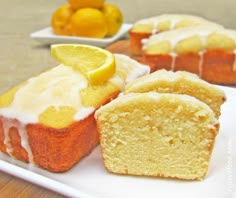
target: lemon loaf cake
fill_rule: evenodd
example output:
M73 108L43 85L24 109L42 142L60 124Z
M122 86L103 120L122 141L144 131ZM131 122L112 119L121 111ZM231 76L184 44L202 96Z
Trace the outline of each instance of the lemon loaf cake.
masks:
M22 161L32 163L38 166L53 172L62 172L68 170L84 156L88 154L98 143L98 137L94 115L95 110L107 102L116 97L123 88L125 84L140 76L149 73L149 67L140 64L124 55L115 54L116 66L116 71L114 75L102 84L94 85L89 83L87 78L78 71L69 66L63 64L46 71L39 75L30 79L0 96L0 151L12 157Z
M202 24L206 24L210 26L214 26L219 28L223 27L220 25L205 19L197 16L178 14L163 14L165 15L161 15L149 18L142 19L136 22L131 29L129 33L130 39L130 45L132 54L137 55L141 55L142 53L142 40L147 38L154 34L156 34L162 32L180 28L193 26L197 26Z
M221 106L226 99L224 92L219 88L201 79L195 74L183 71L179 71L175 72L169 71L162 69L145 76L141 77L126 85L124 92L125 94L134 92L139 93L154 91L161 93L173 93L184 94L192 96L200 100L210 106L213 111L214 111L217 118L220 116L221 108L220 110Z
M172 71L181 70L189 71L198 75L202 78L210 82L220 84L236 84L236 60L235 56L236 48L236 31L232 30L215 28L211 26L199 25L199 26L183 28L161 33L150 37L144 45L143 47L145 60L155 65L156 69L164 68Z
M107 170L114 173L129 175L153 176L191 180L201 180L206 176L213 147L219 126L218 122L211 108L207 105L194 97L186 95L151 92L145 93L132 93L125 95L119 97L97 110L95 115L100 136L100 141L104 163Z

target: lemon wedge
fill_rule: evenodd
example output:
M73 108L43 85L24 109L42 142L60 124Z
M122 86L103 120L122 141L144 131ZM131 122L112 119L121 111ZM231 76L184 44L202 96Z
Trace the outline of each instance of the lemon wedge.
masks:
M51 53L54 58L65 65L70 66L74 69L80 72L88 79L89 83L94 85L99 84L106 82L109 78L113 76L116 70L115 58L113 54L106 50L96 47L88 45L70 44L56 44L51 46Z

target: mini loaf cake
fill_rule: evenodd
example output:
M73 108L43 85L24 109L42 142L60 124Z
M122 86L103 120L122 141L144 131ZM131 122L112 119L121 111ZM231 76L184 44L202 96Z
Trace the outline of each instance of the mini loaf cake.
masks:
M125 84L140 76L149 73L149 67L140 64L126 56L115 54L117 71L106 83L98 85L90 85L84 75L70 67L62 64L26 81L0 96L0 151L7 154L11 157L27 162L32 163L38 166L53 172L60 172L68 170L84 156L88 154L98 143L98 136L94 116L95 110L107 102L116 97L123 88Z
M201 180L206 176L212 151L219 126L218 122L212 109L206 104L191 96L179 94L174 94L151 92L145 93L132 93L120 96L106 105L97 110L95 115L100 136L100 141L104 163L107 170L113 173L131 175L155 176L169 178L174 178L190 180Z
M159 33L165 31L181 28L185 27L196 26L203 24L206 24L210 26L214 26L220 28L222 28L222 26L197 16L188 15L174 14L164 14L166 15L162 15L144 19L137 21L133 26L129 33L130 39L130 45L132 54L137 55L141 55L142 53L142 39L145 39L150 37L151 35Z
M146 42L143 48L144 52L145 61L154 65L154 70L164 68L168 70L182 70L189 71L198 75L209 82L220 84L236 84L236 60L235 56L236 48L236 31L225 29L220 29L216 27L203 25L199 26L178 29L151 36Z
M171 93L184 94L192 96L200 100L210 106L213 111L214 111L217 118L220 116L221 108L220 110L221 106L226 99L226 97L223 91L215 86L201 79L197 75L187 72L183 71L171 72L163 69L152 73L139 78L128 84L125 88L124 92L125 94L134 92L136 93L140 93L154 91L161 93Z

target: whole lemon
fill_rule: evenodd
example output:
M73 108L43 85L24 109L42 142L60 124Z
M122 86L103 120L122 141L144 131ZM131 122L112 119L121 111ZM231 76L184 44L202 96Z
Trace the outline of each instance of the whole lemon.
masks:
M85 37L98 38L103 38L106 36L108 29L107 25L106 20L103 14L100 10L93 8L84 8L77 10L72 16L70 22L70 30L72 34L72 35L77 36Z
M74 10L77 10L83 8L95 8L100 9L103 5L105 1L106 0L68 0L68 1Z
M63 35L67 35L71 34L69 32L68 25L70 21L71 16L73 15L74 11L70 5L64 5L60 7L53 13L51 20L51 26L55 34Z
M123 16L121 11L117 6L110 4L104 4L103 8L102 6L102 11L104 15L107 22L108 28L107 36L112 36L114 35L118 32L122 25L123 21Z

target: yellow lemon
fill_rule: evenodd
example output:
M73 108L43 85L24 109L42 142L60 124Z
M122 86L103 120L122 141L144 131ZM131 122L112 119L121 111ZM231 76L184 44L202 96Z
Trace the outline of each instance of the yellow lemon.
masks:
M107 24L105 18L103 14L100 10L92 8L83 8L81 9L80 9L73 14L70 21L70 27L72 34L72 35L77 36L85 37L98 38L104 38L107 33L108 27L107 29Z
M71 6L69 5L64 5L60 7L53 13L51 20L51 27L52 27L55 34L62 35L69 35L70 33L68 27L69 22L71 17L74 12Z
M110 4L106 4L102 7L102 11L105 17L107 22L108 28L107 36L112 36L116 34L118 32L122 25L123 21L123 16L121 11L117 6Z
M76 70L82 73L88 80L91 84L100 84L105 82L111 77L112 77L116 70L116 67L114 55L108 51L97 47L87 45L65 44L57 44L51 46L51 52L52 56L60 62L68 66L72 67Z
M106 0L68 0L68 1L75 11L76 10L83 8L96 8L98 9L102 7L105 1Z

